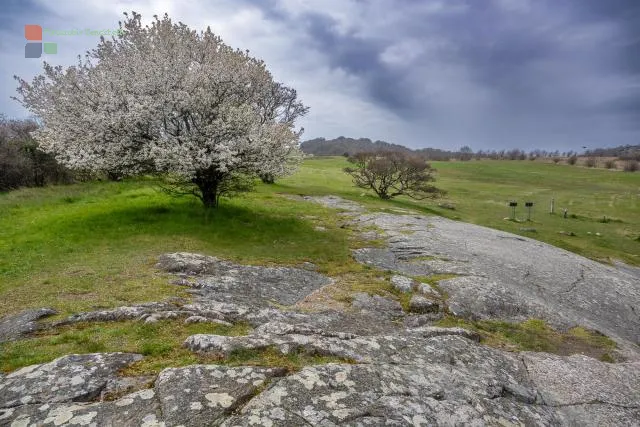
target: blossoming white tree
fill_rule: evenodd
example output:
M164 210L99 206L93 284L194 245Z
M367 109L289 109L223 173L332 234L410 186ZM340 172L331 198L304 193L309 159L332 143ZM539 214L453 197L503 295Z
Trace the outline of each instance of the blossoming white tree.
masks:
M151 25L143 26L140 15L135 12L121 23L122 34L109 40L102 38L99 44L74 66L65 69L45 63L43 75L36 76L31 83L19 78L18 101L41 119L42 127L33 134L41 148L70 168L114 172L124 175L161 172L201 199L206 207L216 207L221 194L233 190L239 176L254 175L273 177L291 173L301 157L298 147L301 130L295 129L295 121L309 110L298 99L295 90L275 81L263 62L251 57L248 52L232 49L209 29L198 33L182 23L174 24L166 14L161 20L157 15Z

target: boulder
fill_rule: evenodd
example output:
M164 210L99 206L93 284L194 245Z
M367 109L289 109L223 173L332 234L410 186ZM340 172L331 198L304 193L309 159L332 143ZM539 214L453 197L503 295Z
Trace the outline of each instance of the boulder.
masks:
M412 295L409 302L409 311L413 313L423 314L428 313L436 313L440 311L440 307L439 303L433 300L420 295Z

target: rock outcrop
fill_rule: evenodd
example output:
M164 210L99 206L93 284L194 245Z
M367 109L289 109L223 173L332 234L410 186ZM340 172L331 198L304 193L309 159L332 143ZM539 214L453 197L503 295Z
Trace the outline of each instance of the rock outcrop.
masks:
M186 322L249 323L254 328L247 336L193 335L184 340L185 349L222 360L217 364L165 368L154 379L123 376L122 369L142 359L142 355L123 353L71 355L0 376L0 425L25 426L93 425L98 426L279 426L449 425L635 426L640 418L640 361L638 345L640 290L635 276L530 239L444 219L382 213L369 214L356 204L332 196L308 200L343 210L345 219L358 231L375 227L388 242L388 248L364 248L353 252L357 261L391 272L389 291L383 295L355 294L348 310L300 311L295 307L309 295L333 284L331 279L309 269L239 265L204 255L177 253L162 256L157 267L175 274L175 284L188 287L194 298L140 304L74 315L52 326L80 322L132 320L154 322L163 319ZM466 329L436 327L431 324L446 312L466 318L516 321L538 316L559 327L581 325L593 328L615 338L628 360L620 363L605 363L583 355L564 356L530 352L512 352L484 346L477 333ZM224 361L238 354L266 351L335 361L291 370L276 367L224 366ZM15 339L41 327L35 320L49 312L43 309L8 318L0 322L0 339ZM421 276L449 274L434 287L420 281Z
M0 343L17 339L36 331L42 327L42 324L36 322L40 319L56 314L56 311L50 308L42 308L38 309L33 309L24 311L16 315L8 316L0 319Z
M354 216L353 224L357 226L374 226L383 232L388 242L388 248L365 248L354 251L355 258L365 264L411 276L427 276L433 274L450 274L460 276L438 282L439 287L448 294L448 302L454 314L475 319L499 319L511 321L520 321L530 318L541 318L560 328L582 325L599 331L633 347L640 343L640 286L637 276L625 270L601 264L564 250L532 239L470 224L434 217L375 213Z

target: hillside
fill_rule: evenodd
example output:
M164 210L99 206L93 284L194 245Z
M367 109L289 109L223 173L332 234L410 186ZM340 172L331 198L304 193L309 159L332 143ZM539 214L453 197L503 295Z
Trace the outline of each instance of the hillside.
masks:
M412 152L409 148L400 145L378 140L374 142L368 138L362 138L356 139L341 136L335 139L329 140L322 138L318 138L305 141L301 144L302 151L306 154L312 154L316 156L338 156L346 154L352 155L361 152L381 150L390 151L397 151Z

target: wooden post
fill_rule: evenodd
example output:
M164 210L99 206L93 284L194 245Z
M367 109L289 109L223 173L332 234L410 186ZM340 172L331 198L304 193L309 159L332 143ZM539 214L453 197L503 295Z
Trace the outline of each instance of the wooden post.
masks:
M550 209L550 213L553 214L554 214L555 207L554 204L554 198L551 199Z

